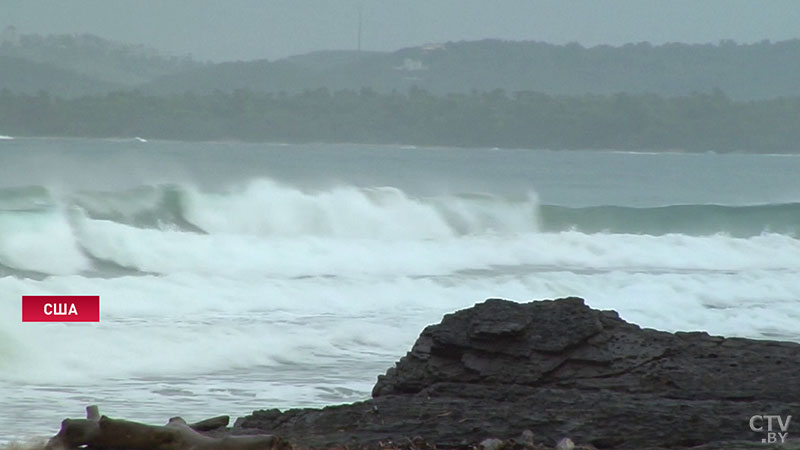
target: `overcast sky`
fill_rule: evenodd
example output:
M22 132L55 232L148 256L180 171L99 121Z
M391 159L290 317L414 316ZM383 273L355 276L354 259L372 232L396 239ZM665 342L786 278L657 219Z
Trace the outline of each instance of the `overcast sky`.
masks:
M368 50L390 50L427 43L490 38L545 41L555 43L577 42L589 46L600 44L618 45L630 42L717 42L722 39L733 39L739 42L775 41L800 37L800 0L553 0L549 1L529 0L67 0L0 0L0 27L15 25L20 33L90 33L118 41L146 44L176 55L191 54L197 59L218 61L275 58L322 49L352 49L356 47L359 4L363 12L363 49Z

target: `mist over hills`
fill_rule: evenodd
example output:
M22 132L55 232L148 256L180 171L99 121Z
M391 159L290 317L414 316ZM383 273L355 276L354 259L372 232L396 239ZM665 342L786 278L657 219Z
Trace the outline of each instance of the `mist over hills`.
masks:
M33 94L41 91L54 92L61 96L70 98L79 96L101 94L125 87L117 83L107 82L47 63L37 62L22 58L10 56L0 55L0 89L5 89L13 92Z
M156 95L192 92L196 94L245 90L291 94L321 88L335 90L369 88L381 93L406 92L413 86L435 94L464 93L502 89L508 92L532 91L555 95L613 94L623 92L632 94L649 93L668 97L720 90L733 100L751 100L800 95L796 74L800 72L800 40L746 44L723 41L717 44L668 44L655 46L645 43L587 48L577 44L557 45L538 42L521 42L490 40L425 45L391 52L321 51L270 61L264 60L215 63L200 63L188 57L164 56L156 50L142 46L116 43L92 35L16 36L7 29L0 41L0 87L19 93L33 93L42 90L56 96L70 97L132 89Z
M148 47L114 42L89 34L40 35L34 34L17 34L15 27L7 27L0 36L0 89L8 89L13 92L30 93L45 91L53 95L67 97L105 93L117 90L135 88L156 78L203 66L187 56L182 57L166 56L157 50Z
M631 44L619 47L601 46L586 48L577 44L557 45L535 42L484 41L439 44L404 49L389 53L371 52L320 52L268 62L223 63L165 76L142 86L145 90L157 93L171 93L188 90L199 93L216 91L231 92L237 89L291 93L324 87L332 90L370 88L379 92L404 91L415 86L435 94L464 93L502 89L508 92L533 91L556 95L569 95L629 93L651 93L664 96L688 95L694 92L711 92L717 88L733 99L746 100L800 95L800 83L796 83L796 74L800 72L800 40L738 44L728 41L715 45L673 44L654 46L647 43Z
M155 50L111 42L92 36L7 37L0 40L0 134L14 136L145 137L153 139L384 143L468 147L725 151L800 153L800 82L800 40L743 44L726 41L713 45L670 44L655 46L645 43L613 47L490 40L429 45L386 52L322 51L280 59L210 64L161 55Z

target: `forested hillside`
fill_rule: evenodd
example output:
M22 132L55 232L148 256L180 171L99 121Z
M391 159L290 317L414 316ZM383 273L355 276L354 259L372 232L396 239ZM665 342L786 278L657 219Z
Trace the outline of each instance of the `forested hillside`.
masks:
M272 61L197 64L189 59L165 58L146 48L112 43L93 36L29 36L0 43L0 134L20 136L143 137L190 140L312 141L521 148L800 152L800 40L739 45L732 42L709 45L670 44L658 46L646 44L590 47L493 40L432 45L389 52L324 51Z
M188 90L198 93L247 89L256 91L293 93L324 87L332 90L370 88L379 92L404 91L413 86L438 94L484 91L500 88L509 92L529 90L558 95L633 93L652 93L665 96L687 95L696 92L710 92L717 88L733 99L746 100L800 95L797 75L800 71L800 40L771 43L739 44L728 41L714 45L670 44L655 46L645 43L627 45L619 47L601 46L586 48L576 44L557 45L535 42L487 41L450 43L405 49L390 53L320 52L280 60L230 63L207 66L163 77L145 85L143 89L155 93L180 93Z
M115 43L90 35L62 35L54 36L22 35L17 40L0 43L0 56L19 58L3 61L0 87L17 92L47 91L57 96L135 88L153 94L232 92L238 89L293 94L320 88L335 90L368 88L380 93L403 92L414 86L435 94L465 93L503 89L508 92L535 91L554 95L613 94L623 92L632 94L649 93L665 96L689 95L694 92L708 93L717 88L734 100L768 99L784 96L800 96L797 75L800 71L800 40L743 44L726 41L715 44L669 44L654 46L647 43L586 48L576 44L556 45L538 42L515 42L495 40L438 44L404 49L391 52L322 51L271 61L266 60L200 64L187 57L167 57L148 47ZM96 80L94 90L61 90L66 83L49 82L58 78ZM12 63L20 60L45 64L40 66ZM23 84L14 81L22 78L32 80Z
M508 94L504 91L438 96L413 87L408 93L381 94L371 90L331 92L325 88L294 95L257 93L243 90L228 94L220 92L203 96L191 94L151 96L137 92L119 93L68 100L52 97L44 93L33 96L0 92L0 133L18 136L142 137L187 140L310 141L373 143L484 147L511 147L541 149L597 149L786 152L800 152L800 98L753 101L732 101L721 92L667 98L649 94L555 96L527 91Z
M65 97L74 97L93 94L103 93L122 88L121 85L103 81L46 63L35 62L21 58L6 56L0 56L0 88L19 93L36 93L43 90L57 93Z
M0 89L5 88L18 92L36 92L41 89L63 97L110 91L117 89L134 87L166 75L197 68L203 66L187 57L164 56L157 50L139 45L130 45L106 40L90 34L72 35L50 35L44 36L33 34L16 35L15 29L9 27L3 33L3 37L0 41Z

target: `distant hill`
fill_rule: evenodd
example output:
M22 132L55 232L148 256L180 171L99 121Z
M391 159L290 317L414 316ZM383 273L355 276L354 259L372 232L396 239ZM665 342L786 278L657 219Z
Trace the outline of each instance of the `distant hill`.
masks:
M34 94L40 91L55 93L63 97L75 97L103 93L122 88L121 85L103 81L49 64L34 62L20 58L5 56L0 56L0 90L7 90L18 93Z
M306 89L311 86L321 86L328 82L323 75L323 71L305 69L288 62L270 62L266 60L248 62L229 62L214 64L203 68L190 70L159 78L142 86L143 90L149 93L162 94L182 93L189 91L202 94L216 91L231 92L242 89L265 92L293 91Z
M394 90L405 91L413 85L437 94L503 89L509 92L534 91L558 95L607 94L622 92L674 96L719 89L731 98L741 100L800 95L800 83L796 82L800 67L800 40L743 44L726 41L716 44L669 44L654 46L646 43L585 48L577 44L557 45L535 42L514 42L495 40L460 42L409 48L390 53L343 51L316 52L275 61L258 61L210 65L168 75L143 85L144 90L157 93L231 91L238 89L291 93L325 87L332 90L370 88L383 92Z
M7 27L0 36L0 58L4 58L1 70L8 76L15 77L19 74L34 75L24 86L26 90L44 90L56 95L69 95L84 92L94 92L135 87L159 77L203 66L187 57L164 56L156 50L145 46L124 44L106 40L90 34L41 36L36 34L18 35L14 27ZM73 89L69 93L60 91L63 86L76 86L77 80L98 82L95 89ZM13 89L20 84L0 77L0 85Z
M271 61L263 60L245 62L199 63L188 57L169 57L145 46L116 43L91 35L16 35L16 30L7 28L0 36L0 87L17 92L46 91L55 96L71 96L134 89L150 94L233 92L239 90L292 94L322 88L332 91L370 89L380 93L405 92L414 87L439 95L501 89L507 92L533 91L553 95L613 94L623 92L631 94L650 93L668 97L720 91L733 100L748 100L800 96L800 40L743 44L726 41L715 44L668 44L655 46L645 43L587 48L576 44L557 45L538 42L517 42L494 40L434 44L388 52L322 51Z
M290 56L280 61L292 64L305 69L326 71L336 67L343 67L358 63L360 59L378 57L388 54L384 52L361 52L350 50L326 50L324 51L317 51L305 54Z
M282 92L293 93L325 87L332 90L351 89L356 90L367 87L383 91L399 88L406 89L414 84L409 83L398 86L395 79L400 75L393 63L396 59L395 53L372 52L359 54L355 51L322 51L273 61L263 60L247 62L226 62L186 71L163 77L141 86L147 92L161 94L186 92L207 93L215 91L230 92L241 89L265 92Z

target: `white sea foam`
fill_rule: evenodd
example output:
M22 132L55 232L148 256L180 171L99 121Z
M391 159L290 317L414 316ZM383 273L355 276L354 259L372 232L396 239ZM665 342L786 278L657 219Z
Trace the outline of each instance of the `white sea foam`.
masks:
M460 198L451 196L424 200L411 198L402 191L389 187L367 189L345 186L318 192L306 192L267 180L259 180L250 183L240 189L222 194L205 194L190 189L187 194L185 218L206 231L271 236L292 236L309 235L342 238L378 238L394 240L447 237L456 234L533 231L538 230L537 203L535 195L529 195L527 201L513 203L500 201L497 197L482 198Z
M776 335L799 340L795 325L800 318L795 302L800 294L795 272L752 271L745 273L626 273L618 271L585 274L557 271L510 275L498 273L489 276L467 275L373 279L314 278L243 281L195 275L173 275L162 277L125 277L113 279L74 277L55 277L40 281L0 278L4 357L0 380L45 383L92 384L99 380L144 377L189 376L255 367L266 376L279 367L305 365L328 366L339 362L377 359L387 364L401 356L424 326L439 320L442 314L503 292L503 296L522 301L586 293L590 306L618 310L624 318L644 326L668 330L705 330L718 334L759 337ZM64 294L94 293L101 296L102 314L101 324L19 324L18 300L22 294ZM355 365L347 369L358 379L360 369Z
M66 209L62 202L45 210L0 212L0 264L16 269L63 275L81 273L91 267L88 256L140 271L162 274L190 273L237 278L294 277L327 275L348 276L403 276L444 275L463 270L486 269L498 266L531 266L537 269L669 271L680 270L796 270L800 265L800 240L774 232L748 237L733 237L722 234L705 236L584 233L578 231L540 232L535 194L519 202L484 196L415 199L391 187L369 190L346 187L311 193L261 180L232 193L210 194L188 189L184 191L141 190L125 196L72 195L82 209ZM179 217L208 234L180 230L174 221ZM166 212L152 212L145 226L135 226L148 211L166 207ZM165 191L177 199L162 207ZM110 218L92 220L86 214Z
M422 238L404 240L323 238L315 236L298 238L276 237L272 238L224 233L205 235L178 231L142 229L107 221L84 220L79 231L80 245L96 257L145 272L169 273L198 273L243 279L270 277L293 277L326 275L349 276L400 276L441 275L469 269L486 269L496 266L532 266L536 269L561 268L572 270L623 270L646 271L701 270L731 271L760 269L776 270L800 268L800 240L777 234L767 234L750 238L734 238L722 235L699 237L680 235L653 236L605 234L588 234L576 232L451 236L438 239Z
M12 212L0 211L0 264L16 269L51 274L66 274L77 273L89 267L88 260L80 250L74 237L73 229L66 215L61 211L52 211Z
M641 325L666 330L705 330L715 334L800 340L797 330L800 292L800 239L772 232L743 238L724 235L586 233L577 231L542 232L537 198L532 193L515 201L481 194L416 198L397 189L342 187L312 192L261 179L224 192L211 193L189 187L145 188L125 193L46 194L35 189L8 194L0 214L0 264L10 271L29 271L51 276L0 276L0 395L22 405L32 399L55 406L43 409L42 423L53 423L90 402L121 408L130 419L157 420L186 411L167 410L179 402L198 414L243 414L255 407L320 405L366 397L376 376L406 352L422 328L441 319L441 315L496 295L521 301L575 295L585 297L590 306L619 311L623 318ZM19 323L21 295L100 295L100 324L45 324ZM20 411L0 410L0 425L11 424ZM104 271L105 263L130 269L124 275ZM181 219L197 229L179 226Z

